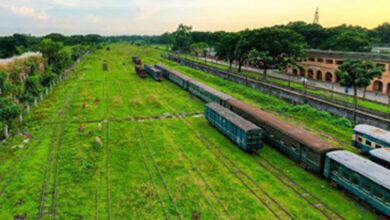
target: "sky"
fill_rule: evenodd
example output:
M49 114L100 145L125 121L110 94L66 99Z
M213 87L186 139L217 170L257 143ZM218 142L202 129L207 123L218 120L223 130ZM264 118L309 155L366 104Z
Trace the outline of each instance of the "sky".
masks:
M313 21L315 10L319 7L320 24L326 27L335 26L342 24L360 25L369 28L375 27L385 22L390 22L390 0L0 0L0 35L9 35L15 33L26 33L40 36L50 33L62 33L67 35L76 34L87 34L94 33L104 35L121 35L140 34L155 35L174 31L179 24L191 25L193 30L206 31L236 31L280 24L286 24L291 21L304 21L309 23Z

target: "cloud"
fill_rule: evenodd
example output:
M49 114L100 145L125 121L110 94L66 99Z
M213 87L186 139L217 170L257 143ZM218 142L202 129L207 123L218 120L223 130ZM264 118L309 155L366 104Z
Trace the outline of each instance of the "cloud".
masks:
M100 19L97 15L93 14L89 14L87 17L88 20L94 23L99 23L100 21Z
M50 17L45 13L43 12L39 13L35 11L35 9L27 7L28 6L24 5L20 7L14 6L8 6L8 7L12 12L14 14L21 17L27 17L36 19L41 20L46 20Z

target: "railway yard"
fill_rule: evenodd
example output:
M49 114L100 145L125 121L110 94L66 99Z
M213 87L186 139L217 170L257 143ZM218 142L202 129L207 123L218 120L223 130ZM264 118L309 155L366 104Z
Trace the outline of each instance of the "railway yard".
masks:
M148 76L142 80L135 72L131 56L137 56L145 63L153 65L161 63L225 93L269 112L277 117L306 130L343 149L358 152L350 144L352 129L345 120L306 107L296 107L278 99L247 87L230 82L200 71L185 67L161 57L163 51L149 47L138 47L127 44L111 44L109 52L105 49L92 52L81 61L65 81L61 82L37 108L32 109L26 130L33 137L19 148L25 137L18 135L7 140L0 150L0 219L172 219L374 219L380 218L374 212L341 191L332 187L323 176L308 171L266 144L255 154L246 153L210 124L204 117L205 103L165 78L160 83ZM103 72L102 65L105 60L108 70Z

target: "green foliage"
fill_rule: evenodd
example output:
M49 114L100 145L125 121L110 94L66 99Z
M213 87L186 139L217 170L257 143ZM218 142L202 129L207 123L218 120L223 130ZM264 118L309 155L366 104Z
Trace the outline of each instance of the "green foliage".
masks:
M207 43L203 42L198 42L200 43L192 43L190 47L190 51L195 52L197 54L203 54L203 56L206 56L207 54L207 50L208 46Z
M324 44L324 46L322 46L322 49L329 49L343 51L354 51L367 52L371 50L369 41L366 34L360 32L352 31L346 31L348 32L343 32L334 36L330 37Z
M14 118L18 117L22 111L22 109L20 105L14 103L11 97L1 97L0 100L0 121L6 122L7 121Z
M370 85L371 81L375 78L381 78L382 74L385 70L381 67L377 68L373 62L368 61L364 61L360 59L346 59L343 64L339 66L336 72L337 77L341 86L352 87L366 87Z
M180 24L177 29L172 35L173 39L173 45L172 49L175 50L179 50L182 52L188 52L190 48L190 46L192 42L191 32L192 28L191 26L187 26L182 24Z

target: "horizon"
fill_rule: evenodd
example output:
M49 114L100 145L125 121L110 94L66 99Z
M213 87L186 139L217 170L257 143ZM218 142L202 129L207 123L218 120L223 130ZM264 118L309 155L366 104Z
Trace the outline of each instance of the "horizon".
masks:
M234 0L227 2L220 0L168 0L163 3L159 0L134 1L118 0L113 1L101 0L87 0L80 2L73 0L36 0L32 1L24 0L11 1L3 0L0 4L0 35L3 36L18 33L30 34L36 36L43 36L50 33L61 33L65 35L84 34L97 34L105 36L132 35L159 35L165 32L173 32L179 24L191 25L195 31L238 31L246 29L251 29L289 23L291 21L303 21L307 23L312 23L316 8L319 7L319 23L324 27L338 26L343 24L360 26L371 29L390 21L387 12L390 2L386 0L378 0L374 3L364 0L346 0L339 2L332 0L277 0L273 2L246 0Z

